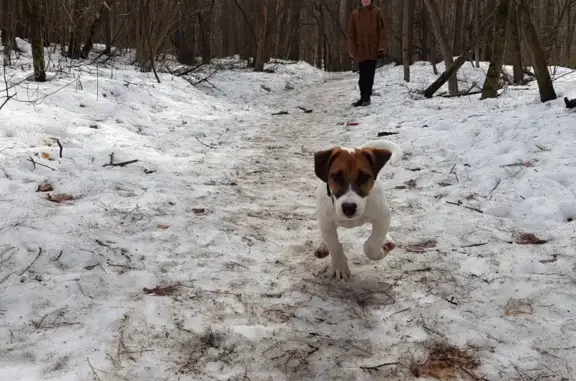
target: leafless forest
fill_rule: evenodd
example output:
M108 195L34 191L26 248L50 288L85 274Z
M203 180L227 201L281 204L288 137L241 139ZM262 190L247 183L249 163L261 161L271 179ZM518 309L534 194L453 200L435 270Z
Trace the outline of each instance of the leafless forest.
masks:
M86 59L92 51L100 60L135 48L135 64L144 72L157 70L158 63L168 55L174 56L183 64L194 66L207 62L214 58L238 55L258 71L262 71L271 57L289 60L303 60L327 71L349 70L354 66L345 50L345 32L349 15L359 4L358 0L56 0L0 0L2 45L5 65L10 65L14 56L18 54L17 37L30 41L33 49L35 80L45 81L45 50L59 51L70 59ZM491 61L482 97L493 97L502 79L517 84L525 81L527 75L537 79L543 101L556 98L547 68L556 65L576 67L575 39L576 31L576 0L375 0L375 4L384 9L391 49L389 56L398 64L404 64L406 81L410 80L409 66L415 61L430 61L433 66L443 60L448 70L425 94L430 97L448 78L450 93L456 95L461 91L452 74L465 62ZM514 73L507 74L501 70L503 64L514 65ZM94 52L94 44L101 44L106 47Z

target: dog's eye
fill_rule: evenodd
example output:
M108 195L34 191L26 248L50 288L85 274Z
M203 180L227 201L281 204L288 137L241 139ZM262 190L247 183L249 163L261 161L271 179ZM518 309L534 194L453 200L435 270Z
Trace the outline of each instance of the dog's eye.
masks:
M358 175L357 182L357 183L361 185L366 184L370 179L372 177L368 174L364 172L362 172Z
M331 174L331 176L332 180L337 183L340 183L344 181L344 176L342 172L335 172Z

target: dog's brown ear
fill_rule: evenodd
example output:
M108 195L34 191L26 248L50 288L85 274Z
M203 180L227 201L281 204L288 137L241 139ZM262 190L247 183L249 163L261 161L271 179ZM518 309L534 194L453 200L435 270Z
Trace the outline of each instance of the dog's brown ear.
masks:
M379 172L390 159L393 153L386 149L374 148L363 148L362 151L366 156L371 164L374 177L375 178L377 177Z
M330 166L335 157L337 153L337 148L333 148L328 150L319 151L314 154L314 162L315 172L316 176L322 180L322 181L327 183L329 178L329 172Z

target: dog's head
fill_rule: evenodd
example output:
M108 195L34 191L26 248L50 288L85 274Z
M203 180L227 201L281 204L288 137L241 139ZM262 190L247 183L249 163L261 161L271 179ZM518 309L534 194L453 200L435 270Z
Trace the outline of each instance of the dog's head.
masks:
M315 171L316 176L326 183L329 191L334 200L336 214L342 218L351 219L359 218L364 214L367 197L372 189L380 171L393 155L388 149L369 148L355 149L336 147L331 149L314 153Z

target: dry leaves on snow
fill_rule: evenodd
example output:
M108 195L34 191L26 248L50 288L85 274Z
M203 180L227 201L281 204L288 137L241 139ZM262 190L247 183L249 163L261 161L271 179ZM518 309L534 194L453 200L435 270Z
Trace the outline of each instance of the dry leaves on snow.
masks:
M159 223L158 228L162 230L167 230L169 227L169 225L160 224Z
M522 233L515 236L514 242L518 244L522 244L527 245L525 244L537 245L547 243L548 241L537 238L534 234L530 233Z
M46 160L52 161L55 160L51 157L50 153L44 152L40 154L41 158L42 158Z
M169 285L165 286L157 286L151 289L147 288L143 288L144 293L146 294L150 294L158 296L168 296L173 294L177 291L178 287L177 285Z
M48 194L47 196L47 200L57 203L59 203L67 201L71 201L75 199L74 196L67 194Z
M48 183L42 183L44 184L40 184L37 189L36 192L50 192L54 190L52 185Z
M480 362L473 354L468 351L464 351L448 344L442 344L438 343L429 348L428 356L424 362L420 364L414 364L411 368L412 374L416 377L431 377L440 380L453 380L461 377L472 376L474 370L480 366Z
M429 241L424 241L420 243L412 245L410 245L406 247L406 251L416 253L420 253L428 251L428 250L436 247L437 242L434 240L427 240Z

